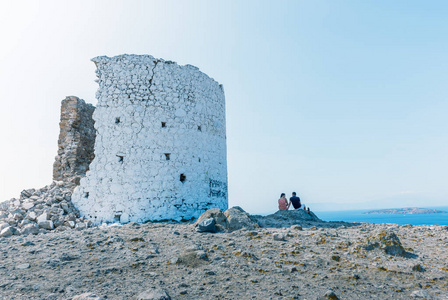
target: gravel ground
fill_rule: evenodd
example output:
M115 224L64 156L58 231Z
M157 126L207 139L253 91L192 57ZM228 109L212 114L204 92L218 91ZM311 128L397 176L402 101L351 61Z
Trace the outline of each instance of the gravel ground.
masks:
M193 223L153 223L104 226L60 232L50 231L44 234L0 238L0 294L2 299L78 299L96 299L82 294L91 292L101 299L161 299L170 297L174 299L412 299L448 299L448 226L411 226L360 224L356 226L344 226L340 223L305 222L301 226L295 225L282 228L265 227L253 230L240 229L232 232L206 233L196 232Z

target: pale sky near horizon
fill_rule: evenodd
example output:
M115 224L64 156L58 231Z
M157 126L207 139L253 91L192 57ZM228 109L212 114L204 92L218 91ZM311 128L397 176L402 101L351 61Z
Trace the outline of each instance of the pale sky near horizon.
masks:
M0 169L0 201L19 196L21 189L41 187L51 182L53 163L57 148L60 101L71 94L96 105L95 65L89 59L99 55L147 54L182 64L192 64L224 86L226 97L229 193L229 206L239 205L252 214L277 211L277 200L281 192L297 191L304 203L315 209L364 208L448 205L448 83L448 1L228 1L40 1L2 0L0 4L0 95L1 106L0 131L2 165Z

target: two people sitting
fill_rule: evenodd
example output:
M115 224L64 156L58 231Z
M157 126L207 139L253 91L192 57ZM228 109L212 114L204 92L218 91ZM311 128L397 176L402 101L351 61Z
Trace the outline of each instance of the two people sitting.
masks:
M300 199L296 194L296 192L292 192L292 197L290 197L289 203L288 200L286 198L285 193L282 193L279 200L278 199L279 210L288 210L292 204L294 208L295 209L299 209L302 207ZM306 212L306 208L305 205L303 205L303 208ZM308 210L307 212L309 212L309 207Z

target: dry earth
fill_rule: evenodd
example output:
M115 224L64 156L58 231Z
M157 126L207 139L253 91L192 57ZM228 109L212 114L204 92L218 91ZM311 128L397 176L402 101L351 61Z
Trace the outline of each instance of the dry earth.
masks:
M263 228L248 229L244 228L232 232L198 233L192 223L157 223L116 225L95 227L86 229L44 233L0 238L0 294L3 299L230 299L448 299L448 226L411 226L336 223L304 220L292 226L286 219L295 212L285 212L279 217L276 213L277 223L259 221L261 217L254 217Z

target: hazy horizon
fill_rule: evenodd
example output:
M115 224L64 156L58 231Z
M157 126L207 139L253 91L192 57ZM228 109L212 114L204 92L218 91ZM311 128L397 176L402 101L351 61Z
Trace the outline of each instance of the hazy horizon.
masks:
M448 40L448 2L442 1L212 1L199 0L183 1L8 1L0 2L0 96L3 114L0 120L1 155L3 162L0 172L0 201L19 196L22 189L42 187L52 182L52 165L57 152L61 100L72 94L96 105L95 65L89 59L100 55L144 54L195 66L224 86L226 98L229 206L240 206L250 213L275 212L280 194L296 191L304 203L312 208L324 204L329 207L384 205L396 207L400 204L415 203L417 207L442 206L448 202L448 119L447 60Z

